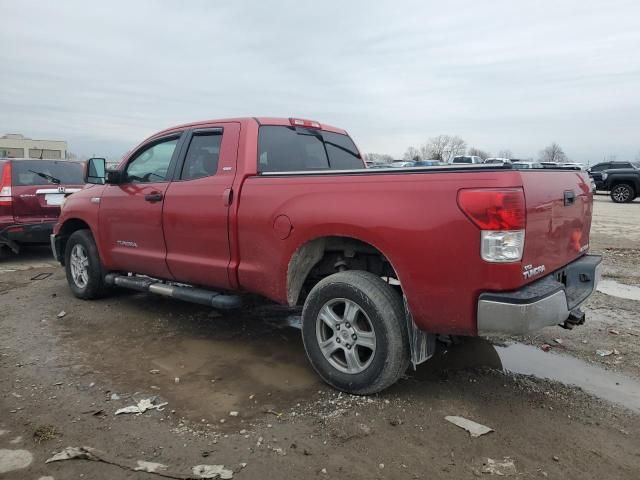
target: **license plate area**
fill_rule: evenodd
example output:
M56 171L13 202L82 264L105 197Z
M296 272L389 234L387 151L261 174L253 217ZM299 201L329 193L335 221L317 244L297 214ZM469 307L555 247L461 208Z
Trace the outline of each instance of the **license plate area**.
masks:
M576 308L588 298L595 288L599 279L600 270L599 265L601 261L601 257L597 255L585 255L585 256L573 262L562 269L554 273L555 279L564 285L569 310Z
M65 195L64 193L57 193L53 194L45 194L45 202L47 206L58 206L62 205Z

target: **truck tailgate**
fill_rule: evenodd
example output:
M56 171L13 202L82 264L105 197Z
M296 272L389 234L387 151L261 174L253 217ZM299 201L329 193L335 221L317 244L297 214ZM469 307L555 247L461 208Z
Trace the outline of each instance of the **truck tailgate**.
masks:
M584 171L541 171L521 172L527 210L525 246L522 262L524 284L560 268L584 254L588 249L592 207L592 194L588 176Z

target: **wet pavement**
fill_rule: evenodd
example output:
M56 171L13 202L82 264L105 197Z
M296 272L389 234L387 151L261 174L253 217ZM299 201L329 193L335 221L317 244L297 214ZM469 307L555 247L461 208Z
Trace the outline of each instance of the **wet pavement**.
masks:
M622 284L614 280L604 279L598 284L597 290L607 295L626 299L640 301L640 287L631 285Z

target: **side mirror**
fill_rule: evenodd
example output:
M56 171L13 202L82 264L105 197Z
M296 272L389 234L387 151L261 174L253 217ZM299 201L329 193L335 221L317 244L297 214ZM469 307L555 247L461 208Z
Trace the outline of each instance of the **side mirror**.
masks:
M114 169L110 169L106 171L106 174L105 183L110 184L117 184L122 183L124 176L120 170Z
M105 182L106 160L103 158L90 158L87 163L85 182L91 184L104 184Z

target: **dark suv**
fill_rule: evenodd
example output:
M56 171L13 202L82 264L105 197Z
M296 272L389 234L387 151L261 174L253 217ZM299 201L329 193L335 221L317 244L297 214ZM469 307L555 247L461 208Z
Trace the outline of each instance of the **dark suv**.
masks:
M84 163L68 161L29 159L0 159L0 256L7 247L17 254L23 244L49 244L49 237L60 213L60 207L66 196L84 187Z
M588 171L589 174L593 179L596 185L596 190L605 190L605 183L602 178L602 172L606 170L615 169L640 168L640 163L617 161L615 162L602 162L595 165L589 168Z

